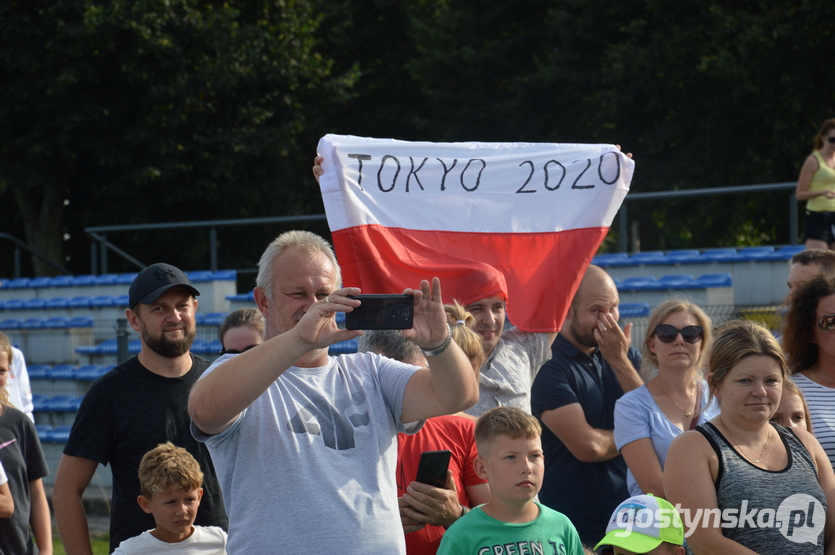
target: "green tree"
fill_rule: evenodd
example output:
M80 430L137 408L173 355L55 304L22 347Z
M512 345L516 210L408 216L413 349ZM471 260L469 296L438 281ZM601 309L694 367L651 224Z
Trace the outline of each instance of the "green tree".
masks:
M318 119L318 106L340 104L353 79L352 74L333 75L330 62L317 53L313 37L318 21L309 1L250 0L215 2L194 0L84 1L57 0L47 3L12 0L0 4L0 188L4 197L14 199L27 243L59 262L73 255L70 267L82 272L87 245L80 236L84 226L291 214L308 210L318 193L314 187L297 187L302 167L308 172L313 148L308 129ZM186 249L173 233L156 244L152 256L160 259L176 249L180 264L200 266L205 247ZM141 248L147 237L124 237L127 246ZM36 275L51 271L34 262ZM64 232L73 235L74 241L61 244Z

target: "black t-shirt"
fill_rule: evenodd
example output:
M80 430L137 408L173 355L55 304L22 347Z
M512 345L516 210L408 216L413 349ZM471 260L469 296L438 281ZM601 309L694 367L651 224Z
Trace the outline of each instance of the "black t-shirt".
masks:
M0 419L0 460L8 479L8 483L15 506L13 515L7 519L0 519L0 553L15 554L33 554L33 543L30 536L29 525L31 504L30 483L49 474L47 466L34 425L25 414L16 409L6 406Z
M187 407L190 389L209 365L208 361L192 355L192 366L188 373L179 378L168 378L153 373L140 364L137 357L133 357L94 382L85 396L77 415L64 451L66 455L89 459L111 467L113 479L110 537L111 551L123 541L155 527L152 515L144 513L136 501L141 492L137 473L140 461L144 454L161 443L168 441L189 451L199 463L204 474L204 492L195 524L220 526L226 531L228 523L216 474L207 447L192 437Z

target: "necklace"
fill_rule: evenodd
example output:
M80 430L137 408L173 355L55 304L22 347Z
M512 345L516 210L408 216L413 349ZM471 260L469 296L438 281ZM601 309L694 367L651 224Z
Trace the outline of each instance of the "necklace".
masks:
M656 380L662 393L672 400L675 405L681 410L683 411L685 417L690 418L693 414L693 412L684 408L679 405L673 397L668 394L664 388L660 378ZM696 388L696 384L694 380L691 390L691 399L695 396Z
M756 460L753 459L746 454L739 445L738 443L734 442L735 446L743 456L751 462L755 463L759 463L762 459L766 449L770 443L770 440L772 436L773 430L769 425L769 434L766 442L761 452L760 457Z

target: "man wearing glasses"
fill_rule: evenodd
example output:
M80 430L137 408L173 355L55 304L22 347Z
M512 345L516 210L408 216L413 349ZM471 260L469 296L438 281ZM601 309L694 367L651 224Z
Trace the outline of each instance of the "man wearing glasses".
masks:
M638 371L641 364L641 354L630 344L631 323L622 331L619 326L618 291L611 277L601 268L591 265L586 272L569 309L561 331L553 342L551 360L545 363L534 380L531 399L532 412L543 424L542 442L545 455L545 475L539 498L542 503L567 515L575 525L584 544L595 545L596 537L606 530L609 517L620 501L628 496L626 481L627 468L615 445L613 432L615 403L619 397L643 383Z

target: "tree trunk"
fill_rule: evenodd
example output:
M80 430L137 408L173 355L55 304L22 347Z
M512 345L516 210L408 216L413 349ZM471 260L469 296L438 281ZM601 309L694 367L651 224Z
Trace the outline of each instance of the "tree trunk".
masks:
M63 251L63 209L64 187L63 178L58 177L48 181L44 181L38 186L22 186L14 187L14 196L21 214L24 226L25 240L31 248L60 266L64 266ZM50 276L59 274L57 270L32 255L32 262L34 270L34 276Z

